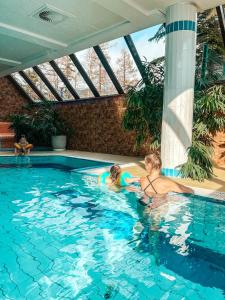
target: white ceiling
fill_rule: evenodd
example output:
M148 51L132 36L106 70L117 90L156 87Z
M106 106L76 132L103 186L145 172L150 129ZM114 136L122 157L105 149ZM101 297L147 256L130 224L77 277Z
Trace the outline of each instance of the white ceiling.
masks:
M174 0L46 0L47 2L40 0L2 0L0 3L0 77L14 72L20 70L93 46L154 25L159 24L165 21L165 11L166 7L175 3L184 1ZM65 19L61 22L56 24L45 22L36 17L40 9L45 10L46 6L63 15ZM200 11L209 8L225 3L225 0L191 0L186 2L195 3Z

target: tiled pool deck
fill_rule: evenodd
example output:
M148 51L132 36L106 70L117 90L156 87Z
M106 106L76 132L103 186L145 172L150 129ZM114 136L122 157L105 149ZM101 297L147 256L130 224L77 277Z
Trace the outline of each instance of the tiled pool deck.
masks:
M142 176L146 174L144 167L144 163L143 158L137 157L130 157L126 156L116 155L97 153L86 152L80 151L73 151L67 150L69 151L53 152L54 151L47 152L41 151L43 152L32 152L31 155L60 155L97 160L110 162L117 163L124 165L124 169L136 176ZM203 182L194 181L189 179L175 179L176 181L192 187L201 194L210 195L215 196L220 199L225 200L225 183L225 166L214 166L214 176L211 180L206 180ZM11 152L0 152L0 155L15 155ZM98 170L94 171L95 173L100 172L99 168Z

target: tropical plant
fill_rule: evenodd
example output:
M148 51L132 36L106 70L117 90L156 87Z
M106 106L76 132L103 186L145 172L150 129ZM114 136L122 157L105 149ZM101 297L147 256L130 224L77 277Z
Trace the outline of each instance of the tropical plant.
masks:
M189 177L193 179L201 181L212 176L213 172L212 158L213 150L213 137L217 131L225 129L225 92L223 86L215 85L209 88L195 91L193 127L192 145L188 150L188 162L181 167L181 175L184 177ZM135 131L136 135L136 149L145 143L149 142L149 149L153 151L160 151L161 128L162 120L163 98L163 90L164 70L162 60L149 63L145 62L145 69L148 74L148 83L145 85L142 79L136 86L129 89L127 96L127 107L124 115L123 126L126 130Z
M22 134L26 134L26 135L30 142L34 143L36 145L50 145L50 140L51 136L56 135L67 135L71 134L71 130L70 130L68 125L61 117L58 111L53 104L48 101L42 101L42 103L38 105L31 104L27 105L24 109L25 109L26 113L22 114L11 115L9 120L13 123L11 127L15 130L17 138L19 138Z
M222 74L222 70L221 66L225 63L225 50L220 30L219 25L216 9L215 8L204 11L198 14L197 25L197 37L196 60L196 83L199 87L203 88L212 82L217 80L221 78ZM166 25L164 22L159 28L153 37L149 39L150 42L155 41L157 42L165 38L166 34Z
M22 134L26 133L30 134L29 133L31 129L31 119L29 115L25 114L15 114L10 116L10 120L12 123L10 127L10 128L14 130L16 138L17 141L21 136ZM26 136L29 138L30 140L30 136Z
M127 108L125 112L123 122L123 126L125 130L130 130L135 131L136 135L136 148L140 147L144 143L148 137L151 137L150 148L155 151L158 151L160 146L160 135L162 118L163 96L163 88L164 70L163 63L159 60L148 63L146 60L143 64L145 71L146 76L145 85L143 80L140 80L135 87L131 87L127 94Z
M188 162L181 167L181 173L183 177L189 177L197 180L202 181L207 178L210 178L213 174L213 164L212 160L213 150L213 137L217 131L222 131L225 127L225 94L224 87L215 85L214 86L200 92L196 92L195 96L194 109L194 120L192 141L192 145L189 149L188 154Z
M48 101L42 101L41 105L37 106L33 106L30 108L33 113L32 124L34 128L35 128L45 136L49 138L49 136L56 135L65 135L69 132L69 128L66 125L55 105Z

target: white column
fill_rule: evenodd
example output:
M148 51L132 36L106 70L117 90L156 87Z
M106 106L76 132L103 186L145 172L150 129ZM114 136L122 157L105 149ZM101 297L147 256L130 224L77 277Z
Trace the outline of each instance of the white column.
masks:
M163 169L163 173L167 175L176 176L176 171L171 171L187 161L187 150L190 145L191 147L192 137L193 107L194 89L195 62L196 48L197 11L195 6L191 4L176 4L167 8L166 15L166 57L165 74L164 97L161 146L161 154Z

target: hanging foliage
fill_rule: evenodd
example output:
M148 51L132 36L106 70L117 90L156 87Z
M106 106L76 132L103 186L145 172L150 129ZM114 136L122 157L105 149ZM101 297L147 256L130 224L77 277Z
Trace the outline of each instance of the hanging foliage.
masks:
M214 86L200 92L195 92L194 111L194 121L193 129L192 146L188 150L188 159L187 163L182 166L181 171L182 177L189 177L196 180L202 181L205 179L210 178L213 174L213 164L212 160L213 150L213 137L217 131L222 131L225 127L225 91L223 86L214 85Z
M123 122L123 126L125 130L135 131L136 135L136 149L146 142L147 137L151 137L150 148L156 151L160 148L160 137L162 118L163 96L163 87L164 69L162 61L156 61L151 63L144 62L144 66L147 79L147 84L144 84L143 80L140 80L136 86L130 88L127 94L127 108L125 112Z

